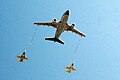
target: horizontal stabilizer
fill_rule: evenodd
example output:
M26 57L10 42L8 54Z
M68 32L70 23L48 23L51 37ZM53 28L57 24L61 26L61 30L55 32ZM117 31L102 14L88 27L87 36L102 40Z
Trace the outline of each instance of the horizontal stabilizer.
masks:
M61 43L62 44L64 44L64 42L57 38L45 38L45 40L48 40Z

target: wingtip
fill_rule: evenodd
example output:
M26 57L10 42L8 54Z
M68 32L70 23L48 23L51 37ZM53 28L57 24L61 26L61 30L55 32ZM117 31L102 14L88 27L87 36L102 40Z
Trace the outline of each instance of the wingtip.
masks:
M38 26L37 27L40 25L36 22L33 24Z
M86 37L86 35L81 35L81 37L84 36L82 37Z
M21 58L18 56L16 56L16 58Z
M38 25L38 23L36 22L33 24Z

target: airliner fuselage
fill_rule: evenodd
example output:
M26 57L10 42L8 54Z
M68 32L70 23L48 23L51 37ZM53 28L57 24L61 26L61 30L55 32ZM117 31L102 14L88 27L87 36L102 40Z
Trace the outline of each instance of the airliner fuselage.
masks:
M59 29L58 27L55 34L55 38L59 38L62 33L63 32L64 32L66 26L69 16L69 10L67 10L63 15L60 22L59 23Z

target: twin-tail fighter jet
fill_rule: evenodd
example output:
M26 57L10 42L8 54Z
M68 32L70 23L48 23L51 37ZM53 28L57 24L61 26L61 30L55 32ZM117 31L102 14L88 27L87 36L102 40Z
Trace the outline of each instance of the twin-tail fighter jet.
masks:
M71 73L72 70L77 70L72 66L75 64L72 63L71 65L66 67L65 65L66 70L67 68L66 72Z
M62 33L62 32L67 31L71 31L75 33L80 35L82 38L82 36L85 37L85 34L74 28L75 24L68 25L70 24L67 23L70 13L68 9L63 15L60 21L57 21L57 19L53 19L53 21L51 22L36 22L33 24L40 25L52 26L52 27L57 29L55 34L54 38L45 38L45 40L48 40L61 43L62 44L63 44L65 43L61 40L59 38Z
M23 55L17 56L15 57L20 58L19 61L20 62L24 62L24 60L28 60L29 59L25 57L26 51L25 49L23 53L21 54Z

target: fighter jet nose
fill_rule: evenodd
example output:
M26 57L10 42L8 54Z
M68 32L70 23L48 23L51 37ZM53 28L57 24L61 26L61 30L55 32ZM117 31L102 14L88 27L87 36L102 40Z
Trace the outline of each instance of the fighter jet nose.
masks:
M26 53L26 50L23 51Z
M69 15L69 11L68 9L65 13L65 15Z
M23 53L26 53L26 51L25 49Z

